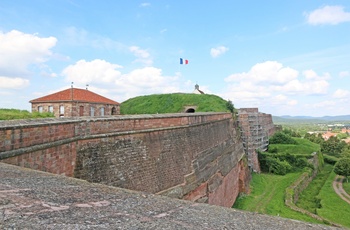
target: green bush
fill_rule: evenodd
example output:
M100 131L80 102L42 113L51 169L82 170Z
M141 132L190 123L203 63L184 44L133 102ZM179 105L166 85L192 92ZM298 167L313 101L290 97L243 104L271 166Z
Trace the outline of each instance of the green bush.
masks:
M269 139L269 143L272 144L297 144L297 142L290 136L282 132L278 132L276 133Z
M278 149L276 148L272 148L267 151L270 153L278 153Z
M273 173L277 175L284 175L291 171L292 167L287 161L281 161L277 158L269 157L266 158L266 162L269 172L272 173Z
M306 158L297 158L295 162L295 166L298 168L304 168L310 166L310 165Z
M326 155L328 154L323 154L324 162L329 164L331 165L335 165L335 164L338 160L338 158L334 156Z
M298 171L303 170L304 172L306 167L307 168L314 169L314 166L310 163L308 162L307 157L312 157L311 155L307 156L302 154L298 154L294 155L288 153L286 154L275 154L268 152L262 152L258 151L258 157L260 165L261 171L266 172L273 173L279 175L284 175L289 172L294 171Z
M331 136L328 140L321 143L321 151L324 153L326 153L333 156L340 157L343 151L343 149L347 147L347 144L343 141L334 136Z
M348 183L348 178L350 175L350 158L342 158L337 161L337 162L334 166L334 172L338 175L344 176Z

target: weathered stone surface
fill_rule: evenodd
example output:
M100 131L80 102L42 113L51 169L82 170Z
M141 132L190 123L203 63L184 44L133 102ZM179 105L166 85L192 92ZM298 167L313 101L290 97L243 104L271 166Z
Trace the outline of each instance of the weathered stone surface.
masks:
M287 219L247 212L212 205L195 203L146 193L142 193L104 185L91 183L81 180L27 169L0 163L0 229L56 229L60 230L81 229L184 229L245 229L249 230L272 229L297 229L301 230L320 229L337 229L324 225L318 225Z
M221 174L217 173L215 175L214 173L214 177L213 175L208 182L208 192L211 193L213 192L222 184L223 180L223 176Z

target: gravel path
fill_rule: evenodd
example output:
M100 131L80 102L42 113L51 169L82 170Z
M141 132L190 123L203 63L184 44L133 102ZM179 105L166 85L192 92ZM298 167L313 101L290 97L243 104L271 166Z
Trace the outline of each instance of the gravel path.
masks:
M333 187L334 191L338 194L338 196L349 204L350 204L350 195L346 193L346 192L343 188L343 183L344 177L340 176L337 175L334 181L333 182Z

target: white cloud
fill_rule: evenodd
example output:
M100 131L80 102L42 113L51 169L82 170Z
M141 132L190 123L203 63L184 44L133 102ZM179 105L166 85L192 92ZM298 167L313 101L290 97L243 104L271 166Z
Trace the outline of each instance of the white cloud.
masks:
M143 3L142 3L138 6L143 7L149 7L151 4L147 2Z
M162 77L162 70L154 67L146 67L142 69L138 69L134 70L127 74L123 75L123 76L127 83L132 84L139 87L156 87L164 84L164 77Z
M212 48L211 47L210 53L213 58L215 58L225 53L230 49L224 46L218 46L220 47Z
M21 78L15 77L17 78L12 78L0 76L0 88L7 89L21 89L27 87L29 84L29 80Z
M125 45L117 41L111 39L107 37L104 37L98 34L89 33L89 32L83 29L78 28L74 27L68 27L64 29L64 36L62 36L63 41L61 42L68 44L72 46L85 46L90 47L95 49L124 51L128 49L129 48Z
M350 95L350 91L341 89L337 89L339 90L336 90L332 96L334 97L332 98L339 98L337 99L342 98L348 98Z
M299 71L289 67L284 67L281 63L274 61L269 61L262 63L258 63L251 67L249 71L233 74L224 79L228 83L226 92L221 94L222 97L230 99L238 108L247 107L259 107L259 110L264 111L264 109L274 114L294 114L300 107L301 99L304 104L305 102L305 98L309 99L308 95L322 96L328 94L329 82L326 80L330 78L330 76L327 72L322 75L317 74L314 70L308 70L302 71L299 75Z
M104 60L96 59L95 60L89 61L81 60L74 64L67 67L62 71L62 75L65 76L65 80L69 82L74 82L75 87L76 86L89 84L89 89L115 100L119 102L135 96L160 93L190 92L194 85L184 87L185 83L181 81L181 76L164 76L161 69L153 67L147 67L136 69L127 73L123 73L118 69L123 68L119 65L108 62ZM183 91L185 87L187 90Z
M280 105L285 105L294 106L298 104L298 101L293 99L292 100L290 99L286 96L282 94L277 94L279 95L273 96L271 97L270 102L273 105L282 106Z
M26 34L16 30L13 30L7 33L0 32L0 74L8 76L8 77L13 76L24 75L28 74L28 67L33 64L37 64L44 63L52 54L51 49L56 45L57 39L54 37L49 37L43 38L36 35L30 34Z
M236 81L251 81L256 83L269 84L273 83L276 84L282 84L290 81L298 77L298 71L288 67L283 67L282 64L275 61L269 61L257 64L252 67L249 72L245 73L232 74L224 80L227 82Z
M62 75L65 76L65 79L70 82L86 84L87 83L91 83L93 82L97 84L106 83L110 83L114 82L117 78L121 76L121 72L115 69L123 68L119 65L109 63L104 60L96 59L89 62L84 60L80 60L76 63L67 67L62 71Z
M313 25L328 24L335 25L343 22L347 22L350 21L350 13L344 11L344 7L342 6L325 6L322 8L320 8L313 11L309 13L306 13L307 21L309 24Z
M178 83L178 77L168 77L162 75L162 70L154 67L145 67L143 68L134 70L129 73L123 74L120 78L116 79L115 83L118 88L123 91L123 90L127 91L132 90L145 93L145 92L156 93L175 92L179 90Z
M343 71L339 73L339 76L342 78L350 76L350 75L349 71Z
M129 46L129 51L130 51L138 58L134 61L136 62L140 62L145 64L146 65L152 65L153 62L148 51L147 50L143 50L141 49L137 46L131 46L130 48Z
M246 89L245 85L249 85L249 91L255 92L257 86L263 86L260 90L268 92L280 92L286 94L302 94L306 95L319 94L323 94L327 93L329 83L325 80L330 77L327 73L322 76L317 75L313 70L308 70L303 72L304 78L300 77L298 71L288 67L283 67L282 64L275 61L268 61L263 63L259 63L255 65L247 72L233 74L224 79L226 82L235 84L236 86L239 81L239 91Z
M336 102L335 101L327 100L326 101L322 101L317 103L307 105L314 108L333 108L331 107L336 106Z
M327 80L325 79L330 79L330 74L325 72L323 76L319 76L315 71L311 70L305 70L304 72L303 70L303 74L307 80L323 80L321 79Z

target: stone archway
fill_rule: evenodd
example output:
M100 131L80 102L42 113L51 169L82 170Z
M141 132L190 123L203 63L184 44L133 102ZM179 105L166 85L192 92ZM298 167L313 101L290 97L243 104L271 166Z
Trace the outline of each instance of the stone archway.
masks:
M182 111L186 113L195 113L195 112L197 108L197 106L195 105L188 105L183 107L185 108L182 110Z
M189 108L184 112L189 113L195 113L195 109L193 108Z

